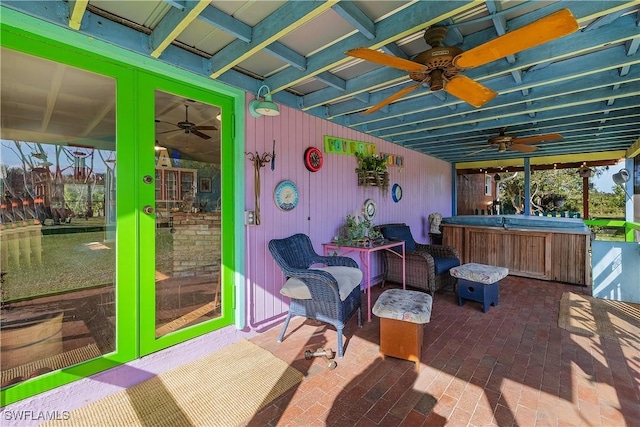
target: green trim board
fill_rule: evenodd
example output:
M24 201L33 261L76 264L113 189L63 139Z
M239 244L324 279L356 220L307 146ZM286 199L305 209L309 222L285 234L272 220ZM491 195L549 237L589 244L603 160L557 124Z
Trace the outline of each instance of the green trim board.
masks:
M116 79L116 129L118 175L117 186L117 221L116 238L118 242L116 280L116 351L88 361L25 381L0 392L0 406L4 406L136 359L141 356L141 313L148 305L137 285L123 287L124 282L137 284L145 275L140 267L148 268L140 254L147 247L139 233L145 232L149 225L139 214L143 199L150 197L148 191L133 183L140 183L142 175L153 161L153 155L149 160L143 157L153 145L153 100L139 95L150 78L172 88L178 87L194 98L206 101L213 99L223 108L223 127L230 130L224 137L223 159L226 175L222 181L222 193L228 208L223 214L222 223L223 233L232 237L225 240L223 276L225 291L223 319L226 326L232 324L235 317L236 327L244 328L244 231L242 224L244 177L242 167L244 140L244 92L153 59L121 49L65 28L39 20L1 6L0 43L3 47L57 62ZM154 351L211 331L220 327L222 322L213 322L186 329L146 347L146 351Z
M634 242L634 231L640 231L640 223L622 220L598 219L591 220L583 219L584 223L589 226L607 227L616 228L625 228L625 242Z

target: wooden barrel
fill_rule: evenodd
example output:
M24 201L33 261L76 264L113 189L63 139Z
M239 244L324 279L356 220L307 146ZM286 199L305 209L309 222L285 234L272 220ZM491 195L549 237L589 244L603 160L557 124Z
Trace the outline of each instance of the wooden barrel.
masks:
M62 353L62 331L63 313L54 313L26 319L1 323L0 336L0 357L3 371L8 369Z

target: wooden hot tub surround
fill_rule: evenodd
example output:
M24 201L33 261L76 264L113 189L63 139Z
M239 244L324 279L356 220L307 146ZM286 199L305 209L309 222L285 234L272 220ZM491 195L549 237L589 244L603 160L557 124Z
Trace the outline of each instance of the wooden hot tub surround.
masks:
M509 274L543 280L563 282L585 286L591 285L591 261L590 257L591 233L587 226L579 219L559 218L527 217L520 215L506 216L461 216L445 218L442 223L443 244L457 249L462 257L461 263L476 263L509 268Z

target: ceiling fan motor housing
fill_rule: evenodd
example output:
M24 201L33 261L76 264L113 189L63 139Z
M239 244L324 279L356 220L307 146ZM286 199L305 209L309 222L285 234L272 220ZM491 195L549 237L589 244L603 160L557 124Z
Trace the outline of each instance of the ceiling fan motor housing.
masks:
M504 144L509 145L512 141L513 137L512 136L504 135L500 135L498 136L492 137L488 139L489 144L493 145L497 145Z
M453 65L453 59L463 52L460 48L444 46L442 44L447 33L447 27L436 26L430 28L425 32L424 39L432 48L421 53L415 56L412 60L425 66L425 71L410 72L410 78L415 81L422 82L428 79L432 91L442 90L444 86L443 78L449 79L458 74L461 70Z
M462 53L461 49L454 47L435 47L419 54L412 60L425 66L426 70L417 72L410 72L410 78L421 83L430 74L431 90L440 90L444 87L434 87L434 82L437 80L434 71L439 71L444 78L449 79L462 71L453 65L453 58Z
M186 121L181 121L177 123L177 126L185 130L190 130L197 125L194 125L196 124Z

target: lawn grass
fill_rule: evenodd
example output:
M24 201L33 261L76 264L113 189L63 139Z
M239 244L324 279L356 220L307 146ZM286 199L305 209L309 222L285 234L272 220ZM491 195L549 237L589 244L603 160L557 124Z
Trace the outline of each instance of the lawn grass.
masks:
M39 263L36 254L30 255L30 261L22 253L18 263L15 258L6 267L3 288L3 298L4 302L79 289L113 284L115 277L115 242L105 242L105 231L92 232L70 232L63 234L45 234L41 236L41 259ZM73 231L71 226L68 231Z
M89 221L78 220L77 226L67 225L54 227L46 226L42 228L41 243L41 260L32 252L29 263L21 254L19 265L14 257L9 257L9 262L2 270L6 273L2 287L2 302L6 302L100 286L115 285L116 260L115 241L107 241L105 231L93 231L99 227ZM171 276L173 268L173 236L168 228L157 228L156 233L156 270Z

